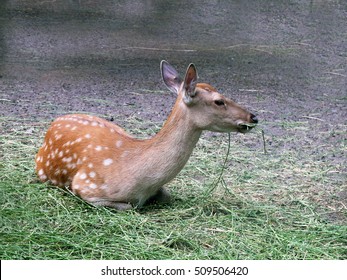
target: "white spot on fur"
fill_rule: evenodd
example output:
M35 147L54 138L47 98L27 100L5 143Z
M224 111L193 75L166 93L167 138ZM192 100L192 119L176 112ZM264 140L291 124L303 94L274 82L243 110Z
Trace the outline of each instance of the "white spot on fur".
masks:
M83 173L78 177L83 180L87 178L87 174L85 173Z
M129 151L124 151L121 156L123 158L127 157L129 153Z
M38 172L38 174L39 176L44 175L44 170L42 169L41 168Z
M89 133L85 135L85 138L90 139L91 137L91 135Z
M76 168L76 164L74 163L68 163L66 167L69 169L73 169Z
M93 168L93 163L89 163L88 166L89 168Z
M97 188L97 185L93 183L92 182L89 186L90 188L95 189Z
M114 161L110 158L106 158L108 159L103 160L103 164L104 166L108 166L112 164L113 162Z
M89 174L89 177L94 178L96 175L97 174L93 171L92 170Z
M97 151L101 151L102 149L102 147L100 146L96 146L95 149Z
M122 146L123 142L120 140L119 139L116 143L116 147L119 148Z
M68 163L72 161L72 157L67 157L69 158L63 158L62 161L64 162L68 162Z

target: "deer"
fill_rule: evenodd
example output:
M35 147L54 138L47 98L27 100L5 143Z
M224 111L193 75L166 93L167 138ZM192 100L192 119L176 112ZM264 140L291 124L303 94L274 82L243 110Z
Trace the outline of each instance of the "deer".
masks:
M138 139L132 136L119 126L102 118L85 114L70 114L58 117L51 124L46 133L43 144L40 148L35 158L36 172L40 181L50 183L59 187L64 187L87 203L97 207L109 207L122 211L142 207L150 201L155 201L159 203L168 203L171 199L171 194L164 185L171 181L184 167L204 130L216 132L236 132L245 133L251 130L258 122L257 117L232 100L222 95L212 86L206 83L198 83L198 75L194 63L190 63L182 80L175 68L163 59L160 65L162 79L169 90L177 95L177 99L169 116L158 133L147 139Z

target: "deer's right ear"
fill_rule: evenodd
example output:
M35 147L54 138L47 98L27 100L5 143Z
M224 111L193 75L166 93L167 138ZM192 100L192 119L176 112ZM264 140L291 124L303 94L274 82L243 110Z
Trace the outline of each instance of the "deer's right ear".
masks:
M162 59L160 67L161 69L161 74L164 82L170 91L177 94L181 86L182 81L178 73L167 61L163 60Z

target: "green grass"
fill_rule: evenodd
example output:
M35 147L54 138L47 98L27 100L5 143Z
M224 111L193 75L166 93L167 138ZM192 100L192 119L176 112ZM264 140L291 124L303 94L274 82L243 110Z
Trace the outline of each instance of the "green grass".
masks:
M324 150L317 148L318 154L304 146L310 144L309 122L268 124L263 127L280 127L281 135L271 134L265 131L268 154L264 154L260 130L246 135L232 134L230 152L220 185L215 183L220 174L228 146L228 135L205 133L185 168L168 186L175 199L171 204L163 206L152 205L139 210L118 212L105 208L94 208L68 193L59 189L37 182L34 172L34 156L42 140L47 123L33 123L28 120L17 121L9 119L1 119L3 132L0 137L0 207L1 211L0 226L0 259L347 259L347 214L344 194L346 190L345 161L327 161L317 160L323 155L328 159L334 154L343 154L346 150L345 142L327 143ZM127 127L148 127L149 123L141 123L136 119L128 119ZM345 126L335 131L327 130L316 137L331 137L332 133L346 133ZM145 131L133 129L133 133L142 137L159 129L159 123L154 129ZM300 146L293 144L294 139L300 139Z

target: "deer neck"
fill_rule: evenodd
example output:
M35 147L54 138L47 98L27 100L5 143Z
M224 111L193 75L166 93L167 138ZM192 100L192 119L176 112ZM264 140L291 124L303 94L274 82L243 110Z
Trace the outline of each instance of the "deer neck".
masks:
M189 157L196 144L197 143L202 132L202 130L198 128L193 124L189 115L189 110L185 105L178 102L173 109L169 117L164 124L161 130L150 140L157 145L167 153L170 151L178 156L187 156Z
M184 166L188 160L202 132L202 130L196 127L190 120L188 108L178 100L175 105L169 117L157 135L146 141L146 147L143 152L143 156L148 170L146 171L148 175L156 174L158 182L158 185L164 184L174 178Z

